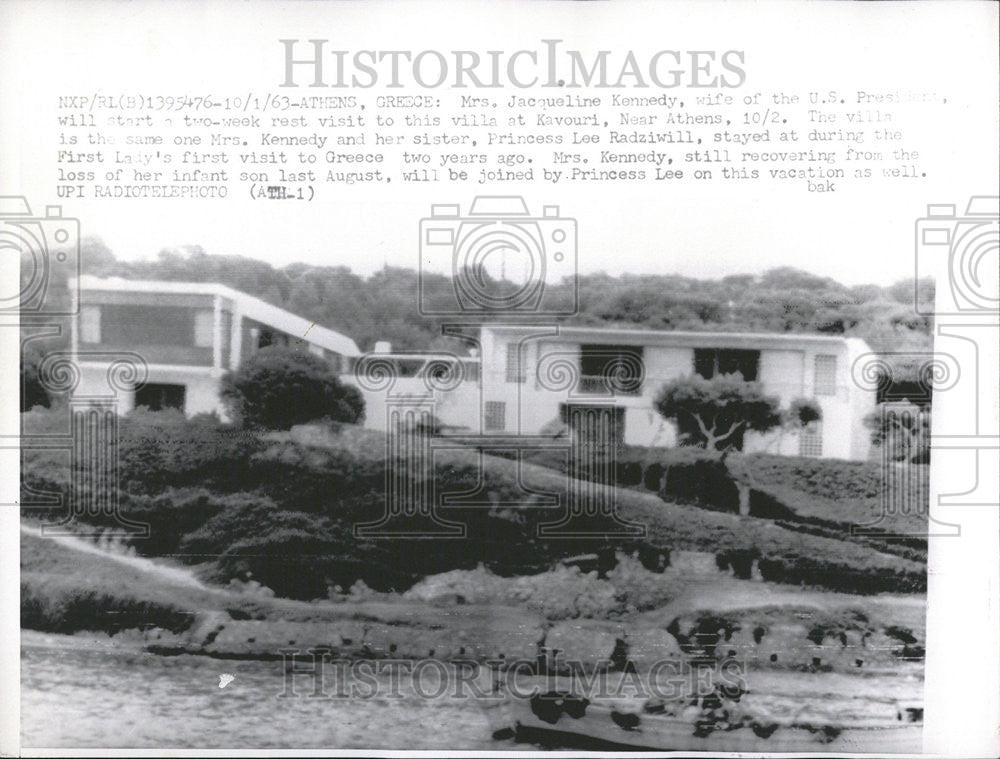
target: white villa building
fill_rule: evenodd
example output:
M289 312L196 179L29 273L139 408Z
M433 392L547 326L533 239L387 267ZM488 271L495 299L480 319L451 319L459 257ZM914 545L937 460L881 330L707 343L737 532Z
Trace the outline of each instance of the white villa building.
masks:
M564 414L565 405L611 404L616 408L618 432L627 445L674 446L678 438L673 424L663 419L654 408L655 395L668 380L697 373L709 379L716 374L740 372L745 379L759 381L765 392L779 397L784 407L797 398L814 399L822 409L822 420L800 433L747 434L743 450L846 459L867 459L870 447L869 432L861 421L876 405L875 389L859 387L851 378L854 361L871 350L861 339L797 333L771 334L668 331L590 327L561 327L548 333L535 327L505 324L484 326L481 331L484 432L507 431L534 434Z
M346 382L358 383L366 400L366 425L384 430L390 404L416 399L452 433L464 436L542 436L554 434L570 408L613 407L614 435L630 445L669 446L677 444L677 430L654 410L655 395L669 379L692 374L706 376L737 372L780 398L784 407L799 397L817 401L823 420L798 433L747 434L743 450L846 459L868 459L870 435L862 420L877 405L874 387L861 387L851 379L853 362L871 351L861 339L799 333L770 334L668 331L523 324L487 324L479 327L478 347L471 356L419 353L393 353L386 343L363 356L352 339L233 289L215 284L84 278L79 279L80 317L73 331L73 353L81 374L77 395L106 395L108 363L124 351L135 354L147 364L147 383L132 391L119 392L118 409L124 413L136 406L181 408L187 414L215 411L225 416L218 395L220 377L261 347L272 344L300 345L330 361Z
M219 284L164 281L145 281L82 276L70 291L79 293L79 316L72 328L72 351L81 377L75 395L101 397L109 394L108 369L112 362L134 355L146 366L146 382L135 390L117 389L118 410L123 414L139 405L153 409L178 408L188 415L216 412L226 418L219 396L220 378L259 348L273 344L298 344L331 362L341 372L347 372L361 352L352 339L254 297Z

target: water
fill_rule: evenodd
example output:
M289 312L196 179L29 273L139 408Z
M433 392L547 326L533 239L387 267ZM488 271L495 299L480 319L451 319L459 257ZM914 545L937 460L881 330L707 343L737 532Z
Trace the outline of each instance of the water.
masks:
M283 663L216 659L198 656L164 657L143 652L134 641L126 644L105 637L61 636L22 630L22 744L31 748L89 747L94 748L305 748L510 750L517 747L509 741L494 741L491 737L501 715L473 699L421 698L406 677L393 684L386 675L376 679L381 695L370 698L311 698L314 679L300 676L293 681L298 697L278 698L289 684ZM915 703L922 699L923 682L919 665L882 675L810 674L759 671L751 673L754 701L778 715L797 714L833 724L867 718L888 722L895 720L896 698ZM338 693L336 676L329 676L323 686L328 695ZM225 688L220 688L220 675L232 677ZM362 683L365 692L371 692L372 682ZM433 677L423 681L433 691Z
M477 704L448 698L433 700L420 698L403 684L402 698L322 699L304 697L312 691L309 678L296 679L301 698L277 698L286 681L282 662L231 661L195 656L163 657L112 645L105 639L85 639L22 631L22 745L27 748L91 747L114 748L313 748L502 749L506 744L493 741L486 713ZM234 677L224 689L218 686L223 672Z

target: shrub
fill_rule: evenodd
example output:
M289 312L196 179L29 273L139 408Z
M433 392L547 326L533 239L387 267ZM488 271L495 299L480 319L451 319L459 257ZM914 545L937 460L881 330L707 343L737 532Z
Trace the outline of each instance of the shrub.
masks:
M26 628L58 633L71 633L81 630L103 631L112 634L124 629L155 626L176 632L184 631L192 624L193 614L163 597L155 599L141 597L122 588L80 587L79 578L30 573L21 573L21 625Z
M267 532L243 537L232 544L219 556L213 572L213 578L225 581L233 579L258 582L274 591L279 596L298 599L313 599L327 596L333 586L349 587L360 580L375 590L402 590L412 585L417 578L400 570L396 564L383 558L384 550L368 542L338 540L320 530L286 525Z
M152 411L139 408L122 418L119 427L118 455L120 483L123 489L136 492L158 492L167 487L188 487L197 486L225 490L246 488L253 454L263 449L265 445L256 434L223 423L213 415L203 415L187 418L179 411Z
M358 423L364 419L364 402L359 389L343 384L328 362L307 352L281 347L267 347L254 354L235 371L227 373L222 381L221 396L232 416L246 426L270 429L288 429L294 425L324 418L337 422Z
M658 493L665 500L697 505L707 508L728 511L737 511L739 507L739 489L729 471L725 462L714 452L697 449L693 450L678 449L683 454L673 454L664 464L664 473Z
M796 398L790 404L786 416L789 425L794 428L800 429L809 425L822 419L822 410L818 403L813 399L801 398Z
M39 367L43 357L35 350L27 349L23 351L20 369L21 390L20 399L20 410L24 412L29 411L37 406L50 407L50 398L39 377Z
M926 573L910 571L894 566L859 565L846 561L837 561L829 557L819 558L791 554L784 556L771 556L759 559L758 566L764 579L774 582L818 586L847 593L868 594L887 592L921 593L926 591Z
M625 488L617 491L620 516L648 528L643 539L543 537L540 526L559 520L562 510L543 507L552 495L565 504L569 484L565 473L511 460L460 448L436 451L431 472L400 469L399 485L410 492L422 487L436 498L447 491L458 497L437 515L465 526L464 539L363 540L354 536L355 525L379 520L385 513L387 466L384 435L347 425L336 429L313 425L286 432L232 435L233 430L213 419L186 420L182 417L141 412L123 420L128 475L120 500L126 517L152 525L150 538L133 542L137 550L150 556L172 554L188 561L205 561L215 580L258 581L281 595L303 598L327 597L329 586L352 587L359 579L374 590L405 590L422 577L481 564L501 577L542 573L566 557L583 554L635 553L649 569L657 563L649 552L669 554L669 548L712 552L745 575L743 550L758 553L770 579L849 590L843 572L878 575L875 586L900 592L922 587L925 569L917 563L881 553L854 541L835 522L807 524L799 514L775 510L788 503L779 491L773 503L751 493L752 507L765 505L788 522L748 519L677 505L682 500L716 509L732 507L735 488L717 453L693 448L666 450L624 449L619 473L634 482L637 466L646 478L652 470L663 472L654 484L667 501ZM832 469L847 487L864 490L847 462L744 457L759 462L759 476L766 482L822 489ZM567 456L546 452L566 472ZM808 502L821 500L796 490ZM793 557L808 556L814 566Z

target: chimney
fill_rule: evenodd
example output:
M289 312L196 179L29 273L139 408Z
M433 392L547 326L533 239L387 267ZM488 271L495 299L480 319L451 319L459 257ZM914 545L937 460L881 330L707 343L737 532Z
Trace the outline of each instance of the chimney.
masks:
M388 341L376 341L374 347L373 352L377 354L387 354L391 353L391 343Z

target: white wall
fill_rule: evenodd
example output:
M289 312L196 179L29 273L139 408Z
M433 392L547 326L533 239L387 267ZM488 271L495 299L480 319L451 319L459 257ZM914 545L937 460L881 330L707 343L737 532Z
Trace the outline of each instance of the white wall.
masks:
M185 386L185 405L184 412L189 416L200 413L218 413L223 420L227 418L224 408L219 398L220 376L216 373L179 368L167 368L151 367L148 372L147 382L152 383L177 384ZM80 364L81 380L73 396L116 396L118 400L118 410L122 415L134 409L135 392L128 390L115 391L107 382L107 365L89 364Z
M536 435L550 422L558 418L560 405L569 401L586 402L587 396L575 395L572 389L555 391L539 381L539 360L543 360L541 373L544 378L544 360L563 359L573 366L574 377L578 366L579 343L547 337L525 341L522 354L524 383L506 381L507 345L531 334L531 327L522 332L494 332L487 328L481 333L482 367L481 386L468 381L455 390L435 395L435 414L446 424L467 428L471 434L483 434L484 403L495 400L506 404L506 433ZM867 434L860 419L874 406L874 393L855 386L851 378L852 352L861 349L852 342L815 347L806 343L799 347L761 349L759 379L767 392L779 396L784 407L797 398L815 398L823 412L823 457L865 459L868 454ZM614 403L625 408L625 442L631 445L676 446L676 428L661 418L654 408L655 396L667 381L693 372L693 348L648 345L642 351L646 379L640 396L619 396ZM765 435L747 434L745 450L789 455L799 454L799 437L795 432L777 431ZM816 354L837 355L836 394L816 397L814 393L814 359ZM367 427L385 429L385 394L365 391ZM410 379L397 381L394 392L426 392L422 380Z

